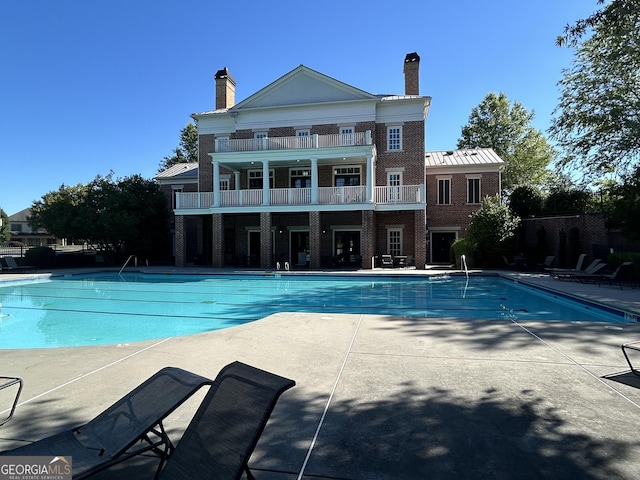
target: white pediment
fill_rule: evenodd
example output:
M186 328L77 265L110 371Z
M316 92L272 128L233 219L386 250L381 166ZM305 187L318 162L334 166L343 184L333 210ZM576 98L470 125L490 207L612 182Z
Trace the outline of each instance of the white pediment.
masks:
M248 109L298 105L365 100L376 100L377 97L364 91L351 86L308 68L301 65L231 108L230 111L240 111Z

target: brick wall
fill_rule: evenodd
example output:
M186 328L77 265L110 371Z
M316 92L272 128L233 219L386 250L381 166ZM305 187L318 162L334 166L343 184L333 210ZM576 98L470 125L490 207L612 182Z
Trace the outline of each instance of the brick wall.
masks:
M416 185L425 183L425 177L424 158L425 152L424 147L425 143L424 138L424 121L416 121L412 122L404 122L402 129L403 136L402 143L403 151L395 152L387 152L387 124L377 124L375 132L375 140L377 151L376 178L376 185L386 185L387 181L387 169L403 169L403 183L406 185Z
M260 212L260 223L261 227L260 234L261 234L260 241L261 268L268 268L272 267L272 240L271 227L272 225L270 212Z
M212 159L208 154L214 151L215 147L215 135L210 134L199 135L199 158L198 162L199 176L199 183L200 191L212 191L213 179Z
M525 254L534 256L540 252L539 256L555 255L557 262L560 256L560 231L564 230L567 237L566 263L560 266L575 266L575 260L580 253L586 253L589 264L595 257L594 245L610 245L604 218L598 214L588 214L575 216L538 218L534 219L526 219L522 221L523 229L524 245L521 246ZM579 230L580 251L571 253L568 240L569 232L573 227ZM538 251L538 230L545 229L546 251ZM601 259L606 261L606 257Z
M469 216L480 208L480 204L467 204L467 177L465 173L450 174L443 174L442 177L451 177L451 205L438 205L438 180L439 174L427 172L427 222L429 227L449 227L460 226L459 237L464 238L470 222ZM499 193L500 179L500 172L486 172L481 174L481 198Z

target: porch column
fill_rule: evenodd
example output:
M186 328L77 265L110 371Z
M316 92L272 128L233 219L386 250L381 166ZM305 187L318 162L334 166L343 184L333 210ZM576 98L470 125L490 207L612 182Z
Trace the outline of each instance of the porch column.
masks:
M319 269L321 266L321 236L322 234L320 222L320 211L311 211L309 214L309 246L310 254L309 265L311 269Z
M373 154L367 155L366 166L367 170L366 181L366 198L367 202L374 203L375 172L375 159Z
M269 176L269 162L266 160L262 161L263 167L263 205L270 205Z
M213 170L213 183L212 187L213 195L213 207L220 207L220 177L219 162L212 160Z
M318 198L319 194L318 189L318 169L317 158L311 158L311 204L318 204Z
M185 258L186 254L185 245L185 239L184 216L182 215L176 215L174 219L175 239L175 266L180 267L185 267Z
M372 259L375 254L375 216L373 210L362 210L362 222L361 245L362 267L364 269L372 269Z
M273 264L272 254L273 250L272 241L272 217L270 212L260 212L260 266L265 269L272 268Z
M235 187L234 190L240 190L240 173L241 172L238 171L234 172L234 177L235 181L234 183Z
M224 266L224 229L223 214L219 213L212 214L212 231L211 238L212 246L211 244L212 252L212 266L215 268L220 268Z
M415 223L414 256L415 266L417 270L425 270L428 257L427 259L427 233L425 211L423 210L415 210Z

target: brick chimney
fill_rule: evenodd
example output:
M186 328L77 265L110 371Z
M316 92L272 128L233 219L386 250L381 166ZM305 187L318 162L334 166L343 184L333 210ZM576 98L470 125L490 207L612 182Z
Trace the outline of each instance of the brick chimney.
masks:
M419 95L419 70L420 56L415 52L407 54L404 61L405 92L405 95Z
M216 109L229 108L235 104L235 90L236 84L234 79L228 71L227 67L225 67L218 71L214 76L216 84Z

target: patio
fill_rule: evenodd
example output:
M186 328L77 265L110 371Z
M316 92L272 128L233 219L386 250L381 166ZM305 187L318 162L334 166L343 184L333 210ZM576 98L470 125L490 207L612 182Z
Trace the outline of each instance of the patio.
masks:
M640 441L631 423L640 412L640 378L630 375L619 345L640 338L640 323L621 324L460 320L440 318L415 319L403 317L280 313L251 324L198 335L122 345L31 350L4 350L2 374L23 377L25 385L15 418L0 429L0 449L5 450L80 424L91 418L165 365L177 366L213 378L225 364L239 360L296 380L297 386L283 394L250 462L257 480L284 479L513 478L636 478L640 467ZM544 275L510 273L518 278L626 308L640 314L637 291L557 281ZM107 470L94 478L153 478L153 459L142 459ZM179 409L166 424L177 439L196 407L200 395Z

